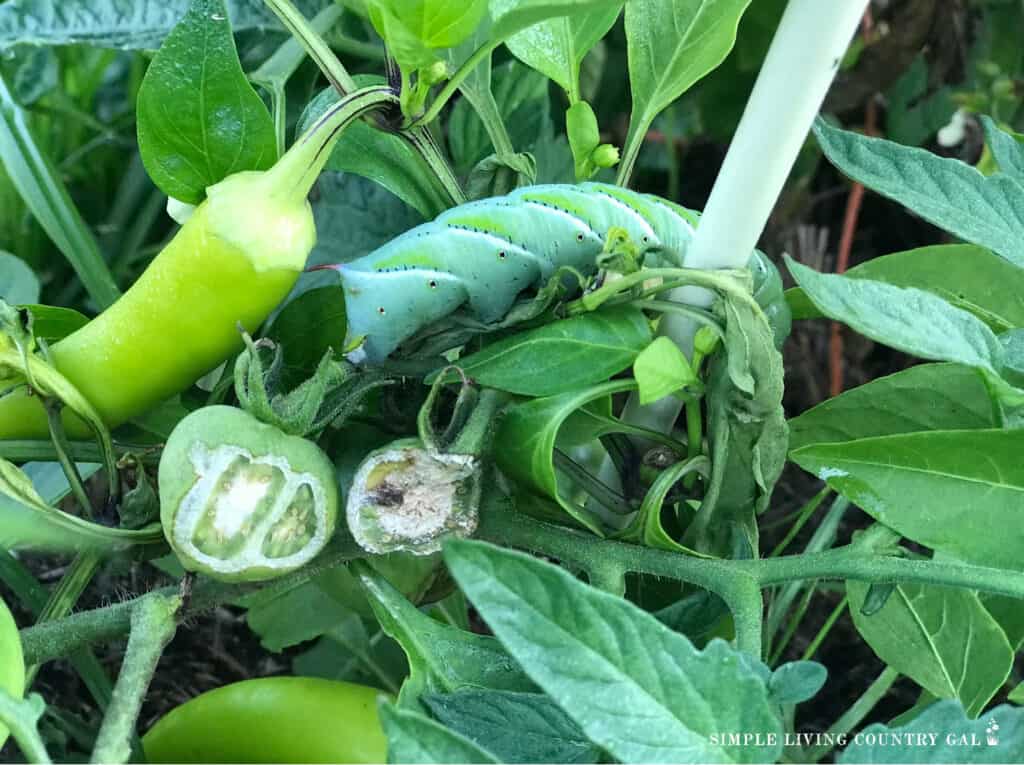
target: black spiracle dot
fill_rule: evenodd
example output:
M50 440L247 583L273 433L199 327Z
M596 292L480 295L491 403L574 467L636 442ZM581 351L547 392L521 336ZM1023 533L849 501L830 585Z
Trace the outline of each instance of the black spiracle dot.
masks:
M384 307L383 306L379 307L378 307L377 311L379 315L385 315L386 311Z
M643 243L649 243L649 236L647 235L643 235L642 238Z
M500 260L505 260L507 257L507 253L504 251L499 251L498 256Z
M428 283L429 287L432 289L436 289L438 285L437 281L433 279L431 279Z
M585 237L583 233L581 232L577 234L576 238L578 242L583 242Z

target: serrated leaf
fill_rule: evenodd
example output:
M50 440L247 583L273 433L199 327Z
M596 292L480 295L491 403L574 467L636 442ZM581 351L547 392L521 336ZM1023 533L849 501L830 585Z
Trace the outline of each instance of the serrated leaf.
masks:
M782 746L742 747L711 738L718 731L739 731L781 734L781 723L772 708L762 675L769 671L752 657L740 654L721 640L714 641L703 651L697 651L690 642L626 600L588 587L560 568L521 553L504 550L485 543L460 540L446 544L445 557L453 576L506 649L521 662L524 670L579 725L589 739L623 762L775 762Z
M0 49L17 44L56 46L82 44L99 47L130 50L139 49L156 49L175 25L186 14L190 0L10 0L0 5ZM230 0L227 4L234 31L281 29L280 24L261 0ZM297 0L296 4L304 15L311 16L326 4L324 0Z
M381 722L388 739L388 763L412 763L416 764L437 763L499 763L495 757L467 738L416 712L400 709L391 703L382 703L379 708Z
M273 118L241 69L224 0L193 0L188 12L164 42L147 71L138 95L137 108L139 148L146 170L156 185L168 196L195 205L205 198L205 190L235 172L267 169L275 162L277 147Z
M932 704L913 720L898 727L877 724L866 727L842 753L838 761L846 765L865 763L901 763L927 765L980 765L984 763L1007 763L1024 761L1024 710L1006 705L999 706L977 720L968 719L963 706L954 701L946 700ZM915 740L916 746L893 746L892 742L902 734L904 740Z
M768 687L773 699L780 704L797 704L808 700L815 696L822 688L827 680L828 672L826 667L818 662L808 661L794 661L781 665L773 671Z
M969 242L986 247L1019 266L1024 267L1024 188L1009 175L1002 173L986 176L975 168L958 160L941 158L928 151L838 129L819 119L813 128L818 141L829 160L845 174L873 190L902 204L930 222Z
M503 762L514 763L595 763L600 756L600 749L590 742L575 723L552 701L545 695L484 690L469 690L451 694L429 694L422 699L437 720L491 751Z

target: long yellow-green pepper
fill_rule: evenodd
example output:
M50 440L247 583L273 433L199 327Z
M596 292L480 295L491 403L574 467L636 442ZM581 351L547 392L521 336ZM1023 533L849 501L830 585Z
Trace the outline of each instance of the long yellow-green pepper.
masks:
M110 427L119 425L181 391L242 347L238 324L253 332L291 290L316 240L314 220L306 198L342 130L355 118L395 100L392 93L384 87L369 87L349 95L308 130L270 170L238 173L207 189L209 195L135 283L111 308L50 348L55 367L77 387ZM23 386L0 400L0 439L46 438L49 432L44 406ZM73 436L88 436L86 425L65 409L64 425Z

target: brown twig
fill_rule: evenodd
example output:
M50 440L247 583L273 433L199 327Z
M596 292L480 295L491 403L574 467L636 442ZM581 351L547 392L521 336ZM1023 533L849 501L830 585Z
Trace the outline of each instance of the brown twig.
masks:
M835 273L842 274L847 270L865 190L861 183L855 182L849 192L835 269ZM829 348L830 396L835 397L842 393L844 388L844 370L843 357L844 347L842 327L838 322L833 322L831 326ZM877 104L873 96L866 105L864 132L869 135L875 135L877 131ZM869 42L873 31L873 18L869 4L862 22L862 34Z

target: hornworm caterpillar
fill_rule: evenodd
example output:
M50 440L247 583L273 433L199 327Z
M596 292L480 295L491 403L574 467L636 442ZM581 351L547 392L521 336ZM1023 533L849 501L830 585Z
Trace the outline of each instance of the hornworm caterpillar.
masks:
M569 266L585 274L595 273L609 231L625 231L641 256L657 252L673 265L681 267L697 215L657 197L606 184L586 183L578 185L537 185L518 189L505 196L476 201L448 210L433 221L418 226L354 262L329 267L339 271L343 282L350 338L365 337L362 349L368 362L380 362L416 332L465 305L476 319L488 324L504 317L522 290L545 283L560 267Z

